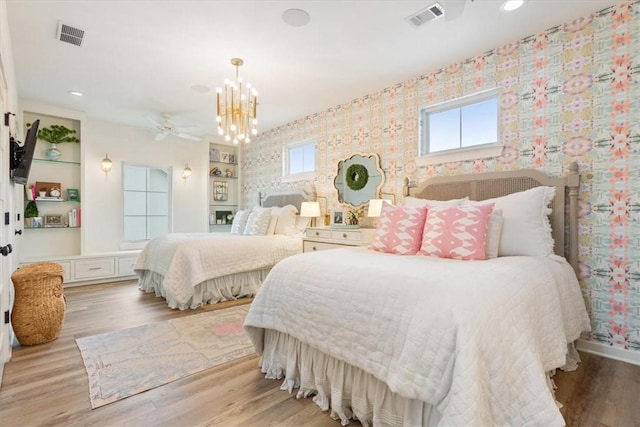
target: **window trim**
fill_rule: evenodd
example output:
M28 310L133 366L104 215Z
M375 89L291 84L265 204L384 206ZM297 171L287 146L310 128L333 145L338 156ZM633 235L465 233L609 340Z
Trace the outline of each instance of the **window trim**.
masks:
M284 145L282 150L282 173L281 182L289 182L309 180L315 179L317 175L317 150L318 146L316 138L308 138L303 140L289 143ZM289 151L292 149L307 145L314 145L314 158L315 160L314 171L303 172L294 174L289 174Z
M504 145L501 141L501 117L500 96L501 92L499 88L493 88L450 100L445 101L425 107L419 107L418 155L416 160L418 165L428 165L456 161L462 161L479 159L498 156L501 154ZM429 129L427 119L428 114L441 112L464 107L495 98L497 101L497 121L496 125L497 135L497 141L489 143L438 151L433 153L423 153Z

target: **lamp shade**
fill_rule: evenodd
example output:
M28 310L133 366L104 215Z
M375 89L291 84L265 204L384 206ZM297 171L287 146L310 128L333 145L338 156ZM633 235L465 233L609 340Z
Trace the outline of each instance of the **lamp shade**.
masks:
M380 216L383 203L387 203L392 204L388 199L371 199L369 202L369 206L367 216L370 217L378 217Z
M320 210L320 206L318 202L302 202L301 207L300 216L303 217L318 217L321 215Z

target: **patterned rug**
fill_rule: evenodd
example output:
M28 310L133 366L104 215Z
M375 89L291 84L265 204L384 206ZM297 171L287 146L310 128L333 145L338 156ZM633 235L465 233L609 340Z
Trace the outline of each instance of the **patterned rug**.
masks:
M254 353L253 347L243 330L243 323L250 305L242 305L233 307L156 323L76 339L88 374L91 405L93 409L179 379L195 373Z

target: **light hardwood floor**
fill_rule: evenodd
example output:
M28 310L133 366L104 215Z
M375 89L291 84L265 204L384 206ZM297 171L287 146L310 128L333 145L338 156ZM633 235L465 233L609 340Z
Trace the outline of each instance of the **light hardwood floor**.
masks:
M167 308L164 300L138 290L134 281L129 281L64 289L68 304L65 322L60 338L50 343L34 346L13 348L13 359L5 366L3 384L0 390L0 423L3 427L51 425L146 426L214 426L341 426L309 399L295 399L295 395L279 390L280 381L264 379L257 366L257 358L252 356L205 371L94 410L89 405L87 375L74 338L192 314L237 304L233 301L208 308L181 312ZM569 426L640 426L640 367L582 353L583 362L577 371L557 374L555 380L558 386L557 399L566 406L562 409Z

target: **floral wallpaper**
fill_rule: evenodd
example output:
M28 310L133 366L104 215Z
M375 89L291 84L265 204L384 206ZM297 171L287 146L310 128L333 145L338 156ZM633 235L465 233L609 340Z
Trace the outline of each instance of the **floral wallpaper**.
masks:
M330 209L338 206L337 195L332 184L338 161L356 152L379 154L386 179L383 191L401 196L404 177L419 181L432 176L527 168L535 168L555 176L565 174L571 162L578 161L582 173L579 214L579 242L580 280L592 323L592 340L621 348L640 351L640 75L640 0L621 3L594 14L477 55L464 61L352 100L263 133L256 142L242 147L242 205L254 205L258 194L315 184L318 195L328 196ZM419 108L496 87L501 89L501 138L506 147L499 157L426 166L416 165ZM311 138L317 141L318 176L315 182L281 183L282 148L285 144Z

